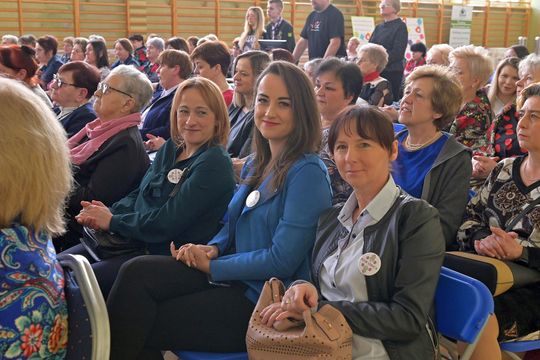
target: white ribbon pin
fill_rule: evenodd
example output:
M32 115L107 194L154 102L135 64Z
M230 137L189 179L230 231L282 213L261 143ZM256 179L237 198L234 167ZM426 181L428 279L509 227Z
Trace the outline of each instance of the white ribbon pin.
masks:
M250 208L255 206L258 202L260 198L260 192L257 190L255 190L251 192L246 199L246 206Z
M177 169L172 169L168 172L167 177L168 181L174 184L177 184L180 180L182 176L183 172L183 170Z
M371 276L375 274L380 270L381 266L381 261L380 257L376 254L372 252L364 253L360 258L359 263L359 269L362 274L366 276Z

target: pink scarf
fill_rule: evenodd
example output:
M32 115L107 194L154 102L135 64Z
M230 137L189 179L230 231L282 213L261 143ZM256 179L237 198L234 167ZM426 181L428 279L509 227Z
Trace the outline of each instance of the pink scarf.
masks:
M141 114L137 112L124 117L103 122L98 118L88 124L77 133L68 139L68 145L70 152L72 163L76 165L80 165L83 163L99 149L103 143L121 131L139 124L141 120ZM88 137L88 140L82 143L79 142L85 137Z

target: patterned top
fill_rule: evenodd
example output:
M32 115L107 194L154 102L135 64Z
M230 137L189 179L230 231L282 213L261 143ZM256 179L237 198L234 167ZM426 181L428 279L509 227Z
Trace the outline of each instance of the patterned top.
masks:
M319 156L327 168L330 179L332 191L332 203L333 205L346 202L353 190L351 186L341 178L335 163L329 151L328 144L329 128L325 128L322 133L322 146L320 151Z
M486 135L492 122L492 112L490 103L484 88L477 91L474 99L464 105L451 126L450 131L455 137L457 141L472 149L474 155L482 155L486 156L491 154L491 148L488 139Z
M148 72L151 66L150 62L147 57L146 51L147 51L145 46L143 46L136 49L135 49L134 53L134 57L137 61L139 63L139 67L138 68L141 72L146 73Z
M526 156L508 158L499 162L477 194L468 204L463 223L458 232L458 241L462 250L474 250L474 240L482 239L491 234L489 226L495 226L507 231L515 231L518 235L518 241L522 246L540 248L540 204L530 211L510 229L505 229L512 221L530 203L540 196L540 180L528 186L523 183L520 173L520 167Z
M495 119L488 133L490 141L493 147L493 155L497 156L501 159L522 155L528 151L520 148L517 137L517 126L519 118L515 103L508 107L504 109Z
M68 333L67 310L63 288L64 284L64 278L62 269L56 259L56 255L50 237L44 233L37 233L19 225L14 225L9 228L0 229L0 277L1 281L0 294L0 359L65 359Z
M405 66L404 72L404 76L407 77L416 67L420 67L421 66L426 65L426 61L424 57L422 57L417 61L413 59L408 60Z

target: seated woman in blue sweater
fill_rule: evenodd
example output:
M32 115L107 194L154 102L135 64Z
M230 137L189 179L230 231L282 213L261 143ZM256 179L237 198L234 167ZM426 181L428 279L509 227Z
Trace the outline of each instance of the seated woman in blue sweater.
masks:
M98 201L82 202L83 209L77 217L79 223L97 230L108 231L140 243L142 252L114 257L95 263L93 267L103 292L107 294L122 263L131 258L142 253L159 254L168 254L171 241L178 246L188 243L206 244L221 228L221 220L232 197L235 185L231 160L224 148L229 130L227 110L221 93L215 84L203 78L194 78L183 82L177 90L172 106L171 137L160 149L138 188L122 199L113 204L110 208ZM85 253L81 244L68 252Z
M399 122L408 128L396 134L398 142L398 156L393 165L392 174L397 184L412 196L425 200L440 211L439 212L447 249L458 246L455 240L457 230L461 222L468 198L469 181L472 171L470 150L456 141L453 135L440 131L452 121L459 110L462 99L460 85L447 68L433 65L426 65L418 68L407 77L404 96L401 102L399 117Z
M123 265L108 300L108 307L111 325L112 345L111 359L161 359L161 350L170 349L228 352L245 351L245 336L250 316L266 279L276 276L289 285L294 279L307 279L309 275L309 254L314 243L317 220L322 211L331 206L331 190L326 168L317 155L321 140L320 121L312 85L307 76L293 64L278 61L271 64L259 77L255 103L255 128L253 139L255 153L247 161L242 171L240 185L228 208L228 221L219 233L206 245L187 244L179 248L171 244L172 257L143 256L132 260Z

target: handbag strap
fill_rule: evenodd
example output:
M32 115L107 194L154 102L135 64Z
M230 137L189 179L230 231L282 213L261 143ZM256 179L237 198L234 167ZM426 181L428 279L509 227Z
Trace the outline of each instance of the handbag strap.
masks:
M540 204L540 195L538 198L533 201L520 212L505 228L506 233L507 232L511 231L514 226L528 213L537 205Z
M284 286L282 282L279 279L275 278L271 278L269 281L272 299L272 303L282 302L281 301L281 299L284 294Z
M187 178L191 170L191 166L190 166L184 170L178 182L178 184L177 182L169 195L170 198L174 197L179 191L183 183Z

